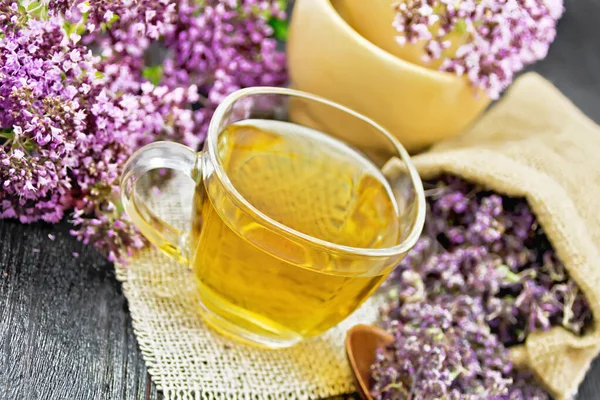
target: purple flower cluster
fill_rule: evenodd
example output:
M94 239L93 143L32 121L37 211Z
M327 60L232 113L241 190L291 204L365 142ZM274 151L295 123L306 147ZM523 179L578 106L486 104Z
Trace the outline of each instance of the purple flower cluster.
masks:
M392 345L378 351L373 369L373 391L384 399L438 399L499 398L507 393L507 388L512 382L509 376L511 368L507 350L500 344L496 335L492 334L490 329L481 329L485 324L483 306L480 299L464 295L440 295L431 301L422 303L414 302L393 311L394 317L387 327L394 333L396 340Z
M114 50L119 53L125 51L138 53L148 47L151 40L159 39L163 35L172 30L172 24L176 16L177 3L169 0L89 0L85 1L77 0L51 0L47 6L50 13L61 14L74 23L80 25L83 31L92 34L106 32L106 37L110 37L115 44L120 43ZM127 50L126 45L136 44Z
M122 167L132 152L143 145L156 140L173 140L197 149L204 137L207 125L217 105L224 96L241 87L259 85L283 85L286 78L283 54L277 50L270 23L275 19L284 17L276 1L243 0L226 2L213 0L199 2L156 0L65 0L33 2L28 1L0 0L0 186L0 218L18 218L23 224L40 220L54 223L73 210L73 235L100 248L114 261L146 243L127 219L119 202L118 182ZM153 53L163 54L159 64L153 64L149 59Z
M42 22L32 19L27 21L21 29L14 29L13 18L7 23L0 25L0 32L4 36L0 41L0 125L4 141L0 149L1 168L0 215L4 218L18 218L25 223L41 219L48 222L58 222L71 204L73 183L68 171L78 164L77 149L85 145L87 113L83 107L93 93L94 80L93 59L90 52L64 37L58 24L53 21ZM0 15L9 15L8 9L0 9ZM22 18L13 4L14 16Z
M193 128L197 135L203 135L218 104L229 94L243 87L256 86L282 86L287 80L285 54L277 49L277 42L271 22L285 19L284 2L277 0L206 0L201 2L190 0L179 0L175 3L167 0L147 0L136 2L132 12L130 5L131 1L119 0L121 15L115 11L102 23L109 26L108 33L101 30L88 35L87 39L100 47L104 58L101 70L113 79L111 83L116 89L137 90L140 82L151 75L170 89L182 87L188 89L192 84L197 90L196 107L193 117ZM153 44L157 44L153 51L166 53L161 65L145 67L143 60ZM92 1L88 7L77 6L78 10L91 10L96 2ZM88 20L88 30L98 27L98 22L93 22L90 29ZM159 36L161 41L152 41ZM103 5L107 2L99 0Z
M218 105L229 93L243 87L254 86L273 86L280 85L286 81L284 54L276 51L277 43L272 37L274 33L273 29L267 22L271 17L285 19L285 14L277 2L261 0L240 1L236 0L222 1L209 0L204 2L204 11L199 17L197 1L181 1L174 31L165 38L166 45L175 55L165 61L165 82L171 86L187 85L193 82L197 84L206 101L212 106Z
M456 1L444 0L409 0L395 4L394 8L397 13L393 25L399 33L397 40L400 44L423 42L426 53L424 61L441 60L440 70L450 72L460 76L464 74L475 88L483 91L494 100L512 81L515 73L528 64L544 58L556 34L556 25L563 12L563 0L489 0L485 1L465 0Z
M555 254L541 227L536 221L525 200L500 196L454 177L445 176L429 184L428 217L424 234L384 284L391 300L382 308L382 325L397 338L387 349L380 350L372 370L374 396L379 399L495 398L500 399L547 399L548 395L525 372L513 370L507 347L524 341L528 333L546 330L553 326L562 326L578 335L593 319L586 300Z

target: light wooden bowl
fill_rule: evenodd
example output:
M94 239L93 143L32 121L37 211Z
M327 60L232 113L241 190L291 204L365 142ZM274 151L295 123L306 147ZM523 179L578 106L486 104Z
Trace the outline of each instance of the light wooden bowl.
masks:
M330 99L363 114L379 123L399 139L410 152L419 151L440 140L461 133L487 106L491 100L483 95L476 95L465 79L451 74L433 70L408 62L389 53L367 40L353 29L338 12L329 0L297 0L293 12L288 41L288 61L292 87ZM324 108L303 109L304 115L297 117L305 123L308 119L314 121L313 126L318 126L320 121L327 121L331 127L332 123ZM357 136L366 134L352 124L341 120L333 122L335 128Z

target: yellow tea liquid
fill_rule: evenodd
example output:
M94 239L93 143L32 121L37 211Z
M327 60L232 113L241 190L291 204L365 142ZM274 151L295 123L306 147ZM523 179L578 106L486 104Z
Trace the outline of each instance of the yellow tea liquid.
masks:
M368 297L390 270L391 264L372 271L368 268L342 269L336 256L311 257L315 249L293 249L285 235L263 229L259 221L239 217L241 209L233 213L226 208L231 202L222 191L215 194L201 182L196 189L192 245L192 267L198 282L201 299L209 322L226 331L240 326L247 334L270 338L275 342L292 342L321 333L344 319ZM365 157L341 142L312 129L285 122L261 120L250 120L228 127L218 138L219 157L227 176L240 195L260 212L291 229L328 242L356 248L383 248L398 245L400 232L398 210L389 186L379 170ZM262 234L253 236L260 239L259 245L250 241L247 234L257 230ZM300 255L284 259L287 249L290 253Z

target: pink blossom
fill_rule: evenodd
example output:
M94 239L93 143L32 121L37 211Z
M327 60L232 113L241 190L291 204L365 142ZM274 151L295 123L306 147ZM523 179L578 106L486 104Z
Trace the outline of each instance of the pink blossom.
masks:
M83 3L78 0L58 0L49 2L48 15L39 21L12 0L0 0L0 170L0 218L18 218L23 224L38 221L57 222L72 211L73 235L85 243L94 244L112 260L118 260L145 245L145 240L122 212L119 202L119 179L124 163L138 147L156 140L172 140L197 148L203 139L212 113L223 97L240 87L283 84L286 78L284 56L277 48L269 21L270 16L284 17L277 0L197 1L135 0L89 0ZM145 54L158 39L169 51L157 74L147 74L153 67L146 65ZM66 21L81 29L69 34L64 28ZM100 56L94 56L86 45L93 44Z
M525 66L545 57L549 47L556 35L556 24L564 9L562 0L408 0L393 5L396 15L392 24L399 34L396 39L399 45L424 41L426 54L423 61L442 60L440 70L458 75L465 75L475 89L484 91L490 98L496 99L511 82L515 74ZM453 54L443 51L449 48L448 37L450 33L459 35L461 41L466 42Z

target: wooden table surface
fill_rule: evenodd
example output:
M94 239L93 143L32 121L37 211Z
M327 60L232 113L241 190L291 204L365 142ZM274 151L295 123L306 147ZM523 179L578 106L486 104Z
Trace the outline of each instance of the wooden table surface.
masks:
M0 221L0 400L67 399L71 400L116 399L155 399L162 398L151 381L136 343L126 302L109 262L91 248L84 246L68 235L68 225L64 223L54 226L42 224L22 225L13 221ZM567 0L566 12L559 25L559 33L547 59L531 68L547 77L590 117L600 124L600 0ZM600 399L600 360L596 360L580 389L578 400ZM73 251L81 254L77 259L72 256Z

